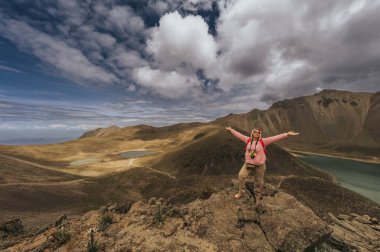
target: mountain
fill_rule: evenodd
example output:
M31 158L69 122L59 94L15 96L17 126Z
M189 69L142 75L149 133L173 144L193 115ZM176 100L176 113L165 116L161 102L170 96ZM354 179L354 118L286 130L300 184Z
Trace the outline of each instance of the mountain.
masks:
M281 142L280 145L295 150L304 150L330 154L337 154L370 158L380 156L380 132L378 129L378 123L380 120L380 92L374 93L358 93L345 91L331 90L324 90L319 93L313 95L280 101L275 103L268 110L259 110L255 109L247 113L241 114L231 114L225 117L220 118L211 123L219 125L229 125L235 128L237 127L249 132L255 127L261 128L263 132L263 136L268 136L292 130L302 133L297 137Z
M249 133L255 127L261 128L264 137L285 132L290 130L299 131L300 135L278 144L295 151L308 151L326 154L360 158L379 162L380 150L380 132L377 125L380 120L380 92L373 93L332 90L324 90L313 95L284 100L275 103L266 110L253 109L249 112L241 114L231 114L209 123L185 123L162 127L155 127L144 125L122 128L116 126L90 131L82 135L80 139L91 137L102 138L123 137L135 132L141 140L150 137L161 137L202 125L231 126Z

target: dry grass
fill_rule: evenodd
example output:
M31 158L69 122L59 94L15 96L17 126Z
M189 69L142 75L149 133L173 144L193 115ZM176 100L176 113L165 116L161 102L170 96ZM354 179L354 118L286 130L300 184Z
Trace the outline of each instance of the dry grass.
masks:
M95 177L115 172L124 171L136 166L129 166L129 161L119 156L121 152L144 149L153 151L159 154L168 152L191 140L197 132L215 128L215 126L199 125L194 128L184 125L159 128L159 130L147 130L146 126L125 128L117 130L111 129L109 134L104 128L99 136L91 136L70 141L64 143L43 145L11 146L0 146L0 154L4 154L37 164L51 167L72 174ZM88 159L97 158L101 162L77 166L70 165L71 162ZM152 160L157 158L157 156L139 158L139 164L149 164ZM178 128L183 131L178 132Z

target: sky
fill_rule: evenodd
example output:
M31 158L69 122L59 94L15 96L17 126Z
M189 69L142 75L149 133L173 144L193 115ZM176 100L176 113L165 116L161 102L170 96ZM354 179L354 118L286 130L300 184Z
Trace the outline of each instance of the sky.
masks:
M341 0L319 1L283 0L223 0L217 1L189 0L13 0L0 2L0 140L20 138L74 138L91 129L116 125L121 127L140 124L160 126L183 122L207 122L231 113L245 113L255 108L266 109L274 102L305 95L310 95L325 89L374 92L379 91L380 69L380 0Z

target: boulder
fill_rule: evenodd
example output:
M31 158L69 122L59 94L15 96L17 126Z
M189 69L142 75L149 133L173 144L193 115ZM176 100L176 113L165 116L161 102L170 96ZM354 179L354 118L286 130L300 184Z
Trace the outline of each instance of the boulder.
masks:
M317 246L327 239L332 231L328 224L315 215L313 211L309 208L297 201L296 198L288 194L281 192L279 192L272 197L264 197L263 202L263 208L259 217L259 223L260 227L265 234L267 239L274 248L278 251L302 251L308 248L312 248Z

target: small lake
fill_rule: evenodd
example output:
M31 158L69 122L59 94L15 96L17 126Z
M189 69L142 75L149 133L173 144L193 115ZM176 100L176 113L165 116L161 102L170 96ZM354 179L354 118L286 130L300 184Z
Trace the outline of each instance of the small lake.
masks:
M342 186L348 189L358 193L380 204L380 164L375 164L346 159L336 158L317 155L305 154L296 153L300 155L300 159L309 164L327 172L336 178L337 182Z
M124 158L134 158L141 157L149 155L156 154L155 152L151 151L126 151L128 152L124 152L120 153L120 156Z

